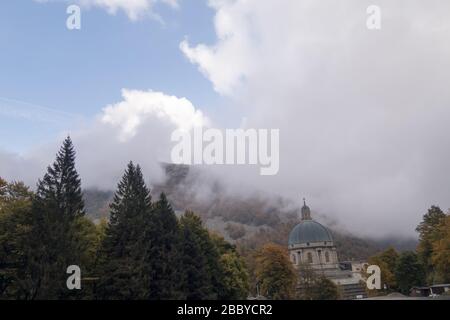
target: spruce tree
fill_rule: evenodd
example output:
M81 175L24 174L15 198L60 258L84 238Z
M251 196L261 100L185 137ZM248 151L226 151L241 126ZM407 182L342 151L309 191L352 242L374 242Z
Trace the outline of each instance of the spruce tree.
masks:
M109 223L107 229L102 251L102 260L100 270L99 297L109 299L144 299L148 294L148 290L145 285L144 278L147 271L144 262L145 250L143 243L146 225L151 208L151 200L150 193L145 184L140 167L130 162L119 184L112 203Z
M218 283L219 279L218 275L220 271L219 261L220 257L217 249L209 235L208 231L202 225L201 219L192 212L187 211L180 219L183 240L182 245L183 255L182 260L184 272L183 290L186 299L191 300L218 299L220 287Z
M50 299L67 298L74 294L66 288L67 267L73 264L78 265L81 252L76 241L74 223L77 218L84 216L84 203L82 197L80 178L75 168L75 151L71 139L67 137L57 155L54 164L48 167L47 172L37 186L36 194L33 200L32 207L33 231L31 235L30 261L29 265L33 283L33 289L29 296L40 299Z
M153 206L152 211L145 224L145 234L143 246L146 251L145 256L146 272L145 274L149 291L148 296L149 299L178 299L182 297L181 292L182 269L180 259L181 254L180 245L181 242L178 221L173 209L167 199L165 194L162 193L159 200Z

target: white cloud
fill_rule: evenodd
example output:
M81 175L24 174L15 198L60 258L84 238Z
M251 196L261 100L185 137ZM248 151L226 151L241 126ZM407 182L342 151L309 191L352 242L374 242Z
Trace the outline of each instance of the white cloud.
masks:
M246 1L209 1L210 5L216 10L216 14L214 22L218 40L215 45L209 46L201 44L191 48L187 40L181 41L180 48L190 61L198 65L200 70L205 76L211 80L216 91L222 94L231 94L242 82L251 70L253 66L253 58L257 52L259 39L253 38L251 23L247 18L251 13L254 8Z
M214 27L218 38L214 44L190 44L186 39L179 45L182 51L212 83L216 91L233 99L247 117L249 127L280 128L281 147L279 176L262 178L241 172L234 176L232 170L225 175L234 179L255 179L255 185L297 197L304 195L309 198L312 207L326 213L335 215L355 230L375 235L401 232L411 234L422 215L431 204L439 204L445 209L449 207L450 181L446 173L450 171L450 137L446 132L450 115L450 92L447 87L450 80L450 21L448 17L450 1L434 0L430 6L419 0L377 1L382 11L382 28L378 32L366 29L366 7L373 3L356 0L339 2L326 0L273 1L267 0L210 0L209 4L215 11Z
M187 99L168 95L161 92L122 89L123 100L105 107L99 115L90 123L86 123L82 126L78 125L75 129L61 133L60 137L51 144L37 146L22 156L0 152L0 176L10 180L22 180L31 186L35 185L37 179L41 177L47 165L54 161L53 157L61 142L67 134L71 135L77 151L77 166L85 187L97 187L110 189L114 188L120 178L127 163L131 160L141 165L149 183L156 183L161 176L160 162L170 162L170 152L173 144L170 138L173 130L189 130L196 126L206 126L209 122L206 116Z
M247 120L247 127L280 128L280 174L274 177L259 177L257 171L233 167L223 168L223 179L233 180L235 187L247 181L254 186L293 197L306 196L312 208L327 214L334 215L353 231L375 235L394 233L412 233L421 216L431 204L438 204L444 209L449 208L450 136L447 131L450 117L450 59L450 21L448 17L450 2L446 0L433 0L426 4L421 0L376 1L382 10L382 30L369 32L366 27L366 9L369 3L359 0L337 2L330 0L210 0L209 4L216 12L213 24L218 38L214 44L191 44L185 39L179 46L186 56L211 82L218 93L231 98L232 108L240 107ZM85 185L110 187L116 183L127 161L132 159L142 164L146 173L154 175L159 160L169 160L170 134L175 128L193 126L208 120L185 99L167 96L161 93L125 90L121 102L106 107L92 126L78 132L74 138L79 155L78 163ZM155 1L91 1L85 3L105 8L112 13L122 10L133 20L152 12ZM22 172L9 155L0 167L3 172L8 165L13 172ZM49 158L38 163L48 164L57 144L39 152ZM46 169L43 165L37 172L41 173Z
M102 123L109 124L119 128L119 135L121 140L125 141L134 136L135 136L140 126L145 125L148 118L156 118L164 122L172 123L178 130L189 130L196 126L205 126L209 122L200 110L196 110L190 101L185 98L179 98L167 95L161 92L145 91L122 89L123 101L116 104L110 105L104 108L101 118Z

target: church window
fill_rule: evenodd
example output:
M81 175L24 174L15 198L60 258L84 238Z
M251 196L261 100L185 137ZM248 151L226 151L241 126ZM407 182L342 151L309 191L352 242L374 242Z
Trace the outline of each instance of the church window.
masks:
M308 260L308 263L313 263L312 254L311 252L308 252L307 256Z
M325 259L326 263L330 262L329 252L327 252L329 251L325 252Z

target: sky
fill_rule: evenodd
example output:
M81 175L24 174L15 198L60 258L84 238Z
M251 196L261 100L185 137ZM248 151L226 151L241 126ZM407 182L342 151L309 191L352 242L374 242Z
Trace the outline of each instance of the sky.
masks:
M77 166L86 187L113 188L130 158L141 163L150 180L157 180L161 174L158 163L169 159L171 131L181 127L189 129L199 125L222 128L251 128L280 129L280 172L275 176L261 177L254 168L230 166L214 168L213 172L239 194L254 189L278 193L299 201L305 195L313 210L331 216L356 233L371 235L411 235L427 208L434 204L445 210L450 207L450 158L448 124L450 117L450 19L450 3L446 0L370 0L350 0L338 2L329 0L89 0L55 1L17 0L0 2L0 176L34 185L52 159L63 137L70 133L77 149ZM81 30L68 30L66 8L70 3L81 6ZM368 30L366 7L376 4L381 10L381 30Z
M14 138L2 141L1 147L11 151L22 152L34 144L54 140L55 134L72 124L73 120L88 119L99 113L105 105L121 100L121 88L159 91L179 96L188 96L193 103L202 106L218 105L218 97L207 81L188 61L179 49L179 43L187 36L194 41L211 42L214 38L214 30L210 28L214 13L206 4L199 1L184 1L183 8L175 9L162 3L156 3L153 10L159 14L161 19L146 17L147 13L137 20L130 20L125 10L119 10L114 14L108 13L107 8L93 6L82 6L81 30L71 31L66 28L66 7L74 2L57 1L41 2L29 0L13 1L2 1L0 5L0 39L1 43L0 68L2 72L0 79L0 97L21 101L15 102L0 100L1 105L12 105L31 112L29 104L50 108L68 114L68 119L54 118L50 111L46 113L47 122L43 123L8 118L7 124L2 123L0 130L1 136L14 130ZM119 3L133 3L133 1L115 1Z

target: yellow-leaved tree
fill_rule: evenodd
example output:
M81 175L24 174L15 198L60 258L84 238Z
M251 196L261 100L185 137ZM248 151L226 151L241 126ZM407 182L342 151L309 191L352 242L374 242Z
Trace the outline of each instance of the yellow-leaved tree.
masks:
M435 270L437 274L437 278L438 282L445 283L450 282L450 217L448 214L438 228L439 238L432 243L432 253L431 260Z

